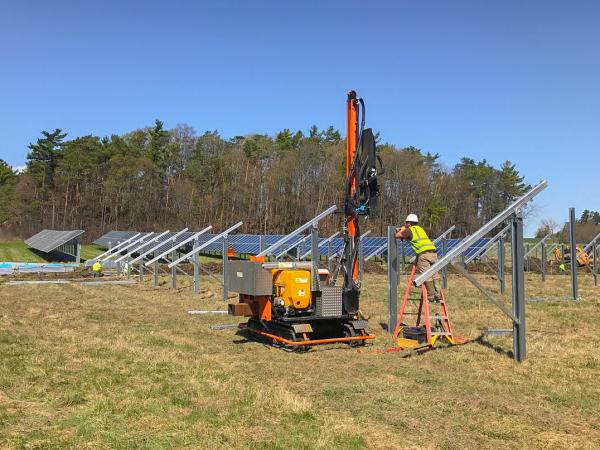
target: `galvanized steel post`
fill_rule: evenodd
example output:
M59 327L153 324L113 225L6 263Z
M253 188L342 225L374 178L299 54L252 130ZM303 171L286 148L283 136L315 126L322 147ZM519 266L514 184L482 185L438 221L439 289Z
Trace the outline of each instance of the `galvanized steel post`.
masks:
M171 267L172 287L174 289L176 289L177 284L176 277L176 266ZM171 258L173 262L174 261L177 259L177 254L176 249L174 249L171 254Z
M545 242L541 247L541 261L540 265L541 273L541 278L542 282L545 282L546 278L546 266L547 252Z
M595 244L593 247L592 254L592 267L594 282L594 286L598 286L597 274L598 276L597 269L597 258L598 248Z
M160 269L159 261L156 261L154 264L154 285L155 287L159 285L159 281ZM157 255L157 251L154 251L153 254L154 257L158 256Z
M259 238L259 253L265 250L266 246L266 239L264 235L260 235Z
M442 271L442 287L443 289L447 289L447 266L445 266ZM445 256L447 247L446 238L442 238L441 249L442 247L442 257Z
M392 226L388 226L387 235L387 259L388 287L387 291L388 297L388 332L391 334L396 327L397 317L397 290L399 277L398 272L399 268L398 259L398 246L395 235L396 233L396 227Z
M569 224L570 250L571 268L572 299L577 300L578 296L577 273L576 245L576 229L575 208L569 208L569 217L570 215Z
M513 322L513 349L514 359L520 363L526 358L525 294L524 273L524 266L523 231L523 220L522 211L520 208L513 217L512 224L512 309L515 320Z
M139 281L142 282L144 281L144 270L143 261L142 259L139 265Z
M78 265L81 261L81 242L79 238L77 238L76 241L76 262Z
M228 239L226 234L223 238L222 248L223 250L222 257L222 261L223 267L222 265L223 279L223 300L226 301L229 295L228 284L228 272L229 268L228 253Z
M312 286L316 289L319 285L318 266L319 255L319 251L318 249L319 239L318 224L316 223L311 226L311 261L313 269L313 282Z
M199 268L200 263L199 256L198 254L195 254L193 258L193 290L195 294L199 294L200 290L199 282L200 270L200 266ZM198 246L199 242L198 238L194 240L193 248L196 248Z
M498 276L499 290L500 294L504 294L505 290L505 253L506 255L505 248L504 238L505 237L501 236L498 241L498 255L497 259L498 267Z

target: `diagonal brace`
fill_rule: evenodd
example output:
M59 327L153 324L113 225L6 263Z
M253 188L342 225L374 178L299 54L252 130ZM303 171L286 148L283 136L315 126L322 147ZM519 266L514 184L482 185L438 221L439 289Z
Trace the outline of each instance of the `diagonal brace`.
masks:
M472 276L460 262L452 262L452 266L468 280L479 290L493 303L508 317L515 323L519 322L515 316L498 300L494 296L491 292L480 283L476 278Z

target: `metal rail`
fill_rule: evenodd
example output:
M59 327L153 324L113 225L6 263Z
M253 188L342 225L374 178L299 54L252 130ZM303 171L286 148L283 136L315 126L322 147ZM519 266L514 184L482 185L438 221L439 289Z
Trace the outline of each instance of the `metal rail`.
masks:
M309 221L302 225L292 232L282 238L258 254L257 257L268 256L266 255L272 254L273 250L274 250L284 244L290 240L295 236L301 233L324 218L338 210L338 206L333 205Z
M539 246L544 244L546 240L550 238L552 235L552 233L549 233L539 241L524 254L525 259L526 258L533 253L534 250Z
M177 237L178 237L182 234L188 231L188 228L184 228L184 229L178 232L173 236L169 238L164 241L159 242L153 247L143 252L130 262L132 264L143 258L147 255L151 253L155 250L163 246L170 241L175 242L176 242Z
M162 253L156 256L151 260L145 263L146 266L148 266L155 262L159 261L163 257L172 252L192 241L202 234L203 234L212 229L212 226L209 226L199 232L180 242L176 242L175 245Z
M491 248L494 243L498 241L502 236L503 238L512 226L512 224L509 224L498 233L487 243L472 255L465 259L464 263L467 264L474 260L477 257L482 256Z
M334 234L327 238L323 241L319 243L319 247L321 247L327 244L340 234L339 232L335 232ZM299 257L299 259L303 259L310 254L311 254L312 250L313 249L311 249Z
M587 253L591 247L593 247L596 242L599 238L600 240L600 233L598 233L583 249L583 251Z
M204 243L193 249L193 250L167 265L170 268L172 268L182 261L196 254L214 242L218 240L227 235L244 224L241 221L219 234L210 239ZM223 256L226 257L226 255Z
M278 254L274 257L277 259L289 252L291 250L299 246L312 237L309 233L308 235L305 236L299 241L291 244Z
M135 247L126 254L115 260L115 262L118 262L122 260L132 256L135 252L153 242L157 242L159 239L171 231L167 230L152 238L150 241L144 242L139 245Z
M118 250L118 251L109 255L102 260L102 261L106 261L111 259L116 256L117 256L123 251L124 251L140 242L144 241L155 234L154 232L151 232L144 235Z
M134 239L141 235L143 233L137 233L120 243L113 247L109 249L105 252L97 256L94 260L99 260L110 253L112 253L128 243L129 242Z
M458 257L479 239L488 233L512 215L519 211L533 198L548 186L547 180L543 180L537 185L510 205L504 210L474 233L463 240L446 255L424 272L418 275L414 280L415 286L420 286L427 280L440 271Z

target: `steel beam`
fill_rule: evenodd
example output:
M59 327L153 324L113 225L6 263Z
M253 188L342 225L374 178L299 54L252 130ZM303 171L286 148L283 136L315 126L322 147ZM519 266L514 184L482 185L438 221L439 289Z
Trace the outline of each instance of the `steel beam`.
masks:
M136 233L136 234L129 238L119 243L113 247L111 247L111 243L109 241L109 249L105 252L99 255L95 258L93 259L96 261L100 260L107 255L111 254L118 250L124 246L141 235L143 234L141 233Z
M512 223L512 245L511 249L512 259L512 298L513 314L516 318L513 322L513 354L516 361L521 362L526 358L526 337L525 314L525 292L523 246L523 220L522 211L519 207L514 217Z
M457 258L480 238L488 233L511 216L518 209L522 207L548 186L548 182L544 180L510 205L504 210L474 233L466 238L454 248L445 256L423 273L418 275L414 281L415 285L419 286L450 263Z
M146 266L148 266L175 250L198 238L202 234L203 234L212 229L212 226L209 226L201 231L196 233L188 238L180 242L174 242L172 247L150 260L150 261L146 262Z
M151 243L155 242L159 242L162 237L169 233L169 230L161 233L149 240L141 243L137 243L140 245L133 246L128 252L128 253L116 259L115 262L118 262L124 259L132 257L134 253L138 251L142 248L147 246ZM136 258L131 261L132 264L138 261L141 258Z
M144 235L124 246L119 249L118 251L111 254L105 257L102 261L106 261L110 260L116 256L120 255L121 252L133 247L134 246L141 242L144 242L149 238L155 234L154 232L151 232Z
M137 257L132 260L132 264L140 260L143 262L143 258L151 253L155 256L154 254L157 249L163 246L168 242L172 242L175 243L177 238L184 233L188 231L188 228L184 228L184 229L176 233L176 234L164 241L160 241L155 245L151 248L146 250L138 255ZM146 245L150 243L144 244Z
M241 221L219 234L210 239L188 253L182 256L176 260L171 262L167 267L171 268L175 266L182 261L196 254L214 242L229 234L236 229L243 225Z
M498 241L498 255L497 259L498 267L498 274L499 290L500 294L504 294L505 290L505 253L506 255L505 247L504 238L505 237L501 236Z
M228 247L228 238L226 234L223 238L222 246L223 250L222 258L223 288L223 294L222 298L224 301L228 301L229 291L229 281L228 272L229 268L228 251L227 253ZM199 257L198 253L196 253L196 257Z
M487 253L491 249L493 245L500 237L504 237L511 228L511 224L508 224L499 232L493 237L492 237L488 243L487 243L472 255L468 257L464 260L464 264L467 265L477 257L481 257Z
M339 235L339 232L335 232L335 233L323 241L322 240L319 244L319 248L320 247L327 245L328 246L328 250L327 257L329 258L331 251L331 243L334 238ZM312 248L299 257L299 259L303 260L304 259L312 252Z
M334 212L338 209L336 205L333 205L309 221L302 225L292 232L280 239L272 245L266 249L260 252L257 256L259 257L266 256L272 253L276 249L290 240L296 235L300 234L305 230L309 228L314 224L318 222Z
M397 241L395 236L396 232L396 226L388 226L387 233L387 246L388 244L387 257L388 285L387 293L388 297L388 333L393 333L397 324L397 290L399 279L399 273L398 248Z
M570 242L571 274L572 296L573 300L578 300L577 268L576 249L576 227L575 208L569 208L569 234Z

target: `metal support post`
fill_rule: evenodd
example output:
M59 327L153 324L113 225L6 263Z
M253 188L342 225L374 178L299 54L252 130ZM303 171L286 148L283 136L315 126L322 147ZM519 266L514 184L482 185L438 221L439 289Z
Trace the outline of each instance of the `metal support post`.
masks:
M222 242L223 247L222 260L223 268L222 266L223 278L223 300L227 302L229 294L228 281L228 272L229 268L228 251L228 239L226 234L223 238L223 244Z
M361 283L363 279L364 262L363 247L363 242L362 238L359 242L358 255L359 279Z
M577 273L576 246L576 227L575 208L570 208L569 211L570 218L569 222L570 242L571 273L572 295L573 299L577 300L578 296Z
M139 281L142 282L144 281L144 271L143 258L140 262L139 267Z
M598 285L597 275L598 277L597 268L597 252L598 248L594 245L592 252L592 267L594 282L594 287Z
M176 277L176 266L174 265L171 269L172 284L172 288L175 289L176 289L177 284ZM173 250L171 254L171 258L173 262L174 261L177 259L177 254L176 250Z
M263 252L265 250L266 246L266 238L264 235L260 235L259 238L259 252Z
M159 285L159 274L160 270L159 261L156 261L154 264L154 285L155 287ZM153 254L154 258L155 257L157 256L157 252L156 250Z
M542 282L545 282L546 278L546 266L547 252L546 245L542 243L541 250L541 264L540 262L541 278Z
M387 239L387 260L388 282L388 287L387 291L388 297L388 333L392 333L396 329L397 315L397 290L399 278L398 272L399 268L398 253L398 244L395 236L396 232L396 227L392 226L388 226Z
M128 280L131 279L131 275L132 271L130 262L130 258L129 257L125 260L126 262L127 274L127 278Z
M512 225L512 309L515 319L513 322L513 349L514 359L520 363L526 358L526 337L525 314L525 296L524 273L524 260L523 256L524 252L523 243L523 221L522 210L519 208L513 218Z
M330 239L327 244L327 263L328 269L330 273L332 272L331 261L331 254L332 242Z
M76 241L76 262L78 265L81 261L81 243L79 238L77 238Z
M197 253L193 258L193 292L198 295L200 291L199 286L199 281L200 269L199 264L200 264L199 260L199 256ZM193 248L197 247L199 243L198 239L194 240Z
M442 287L444 290L447 289L447 276L448 274L447 269L447 265L442 271ZM447 245L446 238L442 238L441 246L442 252L442 257L446 255Z
M311 260L313 268L313 282L312 286L314 291L319 285L318 266L319 252L318 247L319 241L318 226L315 222L311 228Z
M502 235L498 240L498 255L497 259L498 265L498 274L499 290L500 294L504 294L505 290L505 251L504 238Z

